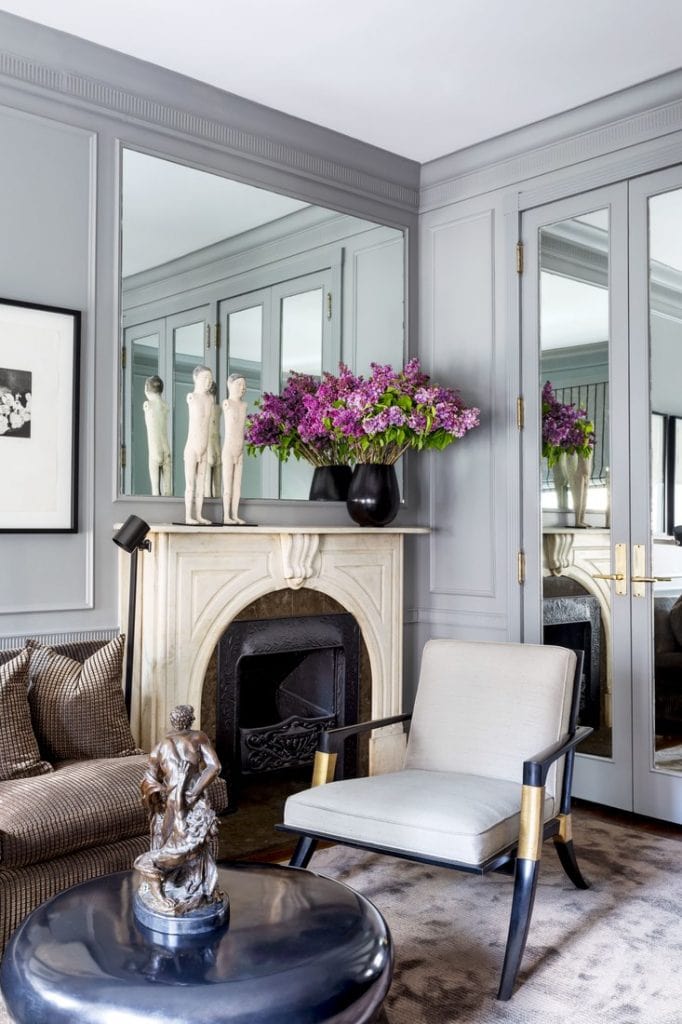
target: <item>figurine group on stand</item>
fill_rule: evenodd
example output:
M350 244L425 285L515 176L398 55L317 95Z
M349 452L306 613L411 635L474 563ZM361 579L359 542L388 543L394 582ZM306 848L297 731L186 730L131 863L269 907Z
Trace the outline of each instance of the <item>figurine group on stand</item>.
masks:
M244 438L247 408L244 398L247 386L245 378L236 372L227 378L228 397L222 403L224 434L222 449L220 443L220 408L215 401L217 389L211 369L200 364L193 370L193 390L187 395L188 411L188 433L183 455L185 479L185 523L191 525L213 525L203 515L204 498L219 495L222 476L223 520L224 525L244 525L238 514L241 492L244 452ZM143 406L147 430L149 457L149 470L153 495L171 495L171 459L168 438L169 405L162 399L163 382L159 376L148 377L145 383L146 400Z

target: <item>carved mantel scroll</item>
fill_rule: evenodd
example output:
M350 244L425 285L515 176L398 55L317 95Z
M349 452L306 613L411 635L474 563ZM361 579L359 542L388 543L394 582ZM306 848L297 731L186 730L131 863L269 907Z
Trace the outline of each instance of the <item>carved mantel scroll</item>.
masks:
M303 586L332 596L356 618L367 647L371 671L371 717L388 717L402 712L403 550L403 534L429 532L420 528L294 527L197 527L160 524L150 528L151 550L139 561L138 626L133 685L132 724L139 743L148 750L163 735L171 708L184 702L200 709L204 674L216 644L229 623L246 605L270 592ZM371 770L376 773L399 766L405 738L400 727L391 727L373 735L370 759ZM122 624L125 620L127 558L119 561Z

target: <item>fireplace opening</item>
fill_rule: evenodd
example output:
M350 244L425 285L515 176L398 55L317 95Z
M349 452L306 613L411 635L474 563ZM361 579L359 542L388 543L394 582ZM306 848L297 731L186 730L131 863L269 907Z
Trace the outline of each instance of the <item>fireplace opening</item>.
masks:
M359 681L359 627L351 614L332 614L232 621L219 642L217 656L216 747L230 791L230 808L237 811L241 792L250 778L263 776L295 778L300 772L308 784L320 730L358 721ZM350 740L339 758L337 777L351 777L357 774L357 749Z

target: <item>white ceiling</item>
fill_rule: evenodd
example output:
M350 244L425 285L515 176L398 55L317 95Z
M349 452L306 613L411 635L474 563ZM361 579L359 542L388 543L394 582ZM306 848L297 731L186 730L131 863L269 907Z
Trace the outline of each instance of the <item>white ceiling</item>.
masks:
M421 162L436 158L677 68L681 62L682 4L677 0L432 0L231 0L117 0L116 4L79 0L0 0L5 10L144 59Z

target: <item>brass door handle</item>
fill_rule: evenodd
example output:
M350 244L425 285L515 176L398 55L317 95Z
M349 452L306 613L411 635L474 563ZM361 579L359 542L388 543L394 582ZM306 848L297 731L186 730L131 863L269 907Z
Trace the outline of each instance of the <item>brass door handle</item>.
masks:
M653 576L649 577L645 576L631 576L631 582L636 583L643 583L666 582L672 582L673 577L659 576Z
M627 546L623 543L616 543L614 546L614 566L616 571L611 573L594 573L590 575L594 579L606 580L615 582L615 593L618 597L627 595Z

